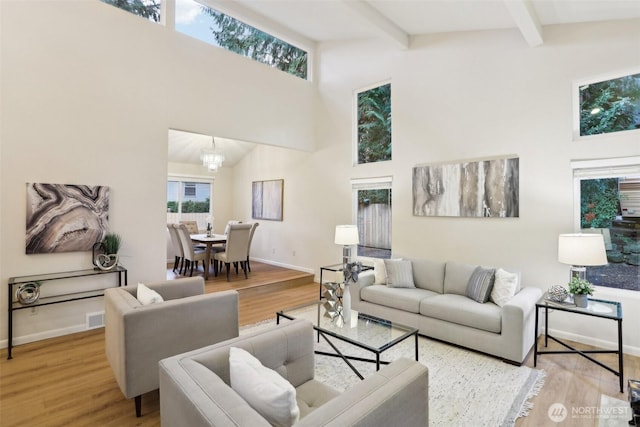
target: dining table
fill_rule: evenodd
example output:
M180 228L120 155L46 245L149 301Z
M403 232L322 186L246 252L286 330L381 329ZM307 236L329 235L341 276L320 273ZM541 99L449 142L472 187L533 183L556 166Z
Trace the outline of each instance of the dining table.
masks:
M190 236L192 241L196 243L206 244L205 255L205 262L206 268L204 268L204 279L208 280L209 275L209 271L211 263L211 258L212 246L215 244L222 244L226 243L227 239L227 234L212 234L211 236L207 236L207 234L191 234Z

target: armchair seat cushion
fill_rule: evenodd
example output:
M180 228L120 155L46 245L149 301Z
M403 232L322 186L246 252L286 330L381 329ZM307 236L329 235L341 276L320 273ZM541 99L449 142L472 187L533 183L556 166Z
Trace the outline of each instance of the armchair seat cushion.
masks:
M313 379L302 384L296 388L296 398L300 412L300 417L303 418L310 413L323 405L335 397L340 395L339 391L328 385Z

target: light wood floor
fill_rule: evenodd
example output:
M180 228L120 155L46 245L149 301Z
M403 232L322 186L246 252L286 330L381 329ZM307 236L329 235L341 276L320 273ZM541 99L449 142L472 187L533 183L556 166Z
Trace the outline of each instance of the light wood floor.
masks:
M158 391L143 395L143 417L135 418L133 401L124 399L117 385L105 356L103 328L72 335L21 345L14 348L14 359L6 361L6 350L0 351L0 426L160 426ZM546 413L552 403L562 403L567 407L598 407L601 393L625 400L626 394L619 394L617 377L601 368L575 355L544 355L538 359L538 367L547 371L546 383L539 396L534 399L534 407L529 416L518 420L516 426L523 427L553 425ZM228 287L237 287L240 297L240 323L244 325L274 318L277 309L317 299L319 285L306 279L297 279L277 285L257 286L260 275L268 276L271 267L256 264L250 278L255 282L247 288L237 280L227 281L213 280L207 282L207 291L211 292ZM640 357L625 356L625 378L640 378ZM597 419L566 420L561 426L597 426ZM532 353L526 361L526 365L533 366ZM284 274L276 267L272 274Z

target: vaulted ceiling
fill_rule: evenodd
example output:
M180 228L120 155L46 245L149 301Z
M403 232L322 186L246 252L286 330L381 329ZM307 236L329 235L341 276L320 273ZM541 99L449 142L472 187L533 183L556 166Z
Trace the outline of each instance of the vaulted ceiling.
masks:
M531 47L544 43L544 27L550 25L640 18L640 0L234 0L209 0L205 1L218 9L234 10L257 20L264 18L283 28L297 33L311 42L319 42L377 37L387 39L401 48L409 48L412 36L436 33L498 29L517 28Z

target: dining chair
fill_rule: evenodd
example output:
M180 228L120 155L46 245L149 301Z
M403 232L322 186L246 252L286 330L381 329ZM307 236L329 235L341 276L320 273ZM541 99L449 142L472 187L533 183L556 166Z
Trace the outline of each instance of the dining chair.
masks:
M199 234L199 230L197 222L197 221L190 220L192 221L186 220L182 220L184 221L180 221L180 224L184 224L187 227L189 234Z
M182 245L184 253L184 275L186 272L187 268L190 268L190 276L193 276L194 262L197 270L198 261L202 261L203 269L208 267L205 262L206 256L206 251L203 249L195 248L191 239L190 234L185 224L178 224L176 228L178 232Z
M252 224L230 224L224 252L219 252L214 255L214 262L220 262L225 264L227 281L229 281L231 263L239 263L244 272L245 278L248 278L247 265L247 249L251 232ZM215 274L217 277L218 272L217 263L214 269Z
M259 224L260 223L256 222L252 224L252 227L250 233L249 240L247 248L247 257L246 262L248 271L251 272L250 261L250 251L253 238L256 229Z
M182 244L180 238L176 229L177 224L169 223L168 222L167 227L171 240L174 256L175 256L174 261L173 271L174 273L177 267L180 274L182 270L184 256L184 252Z

